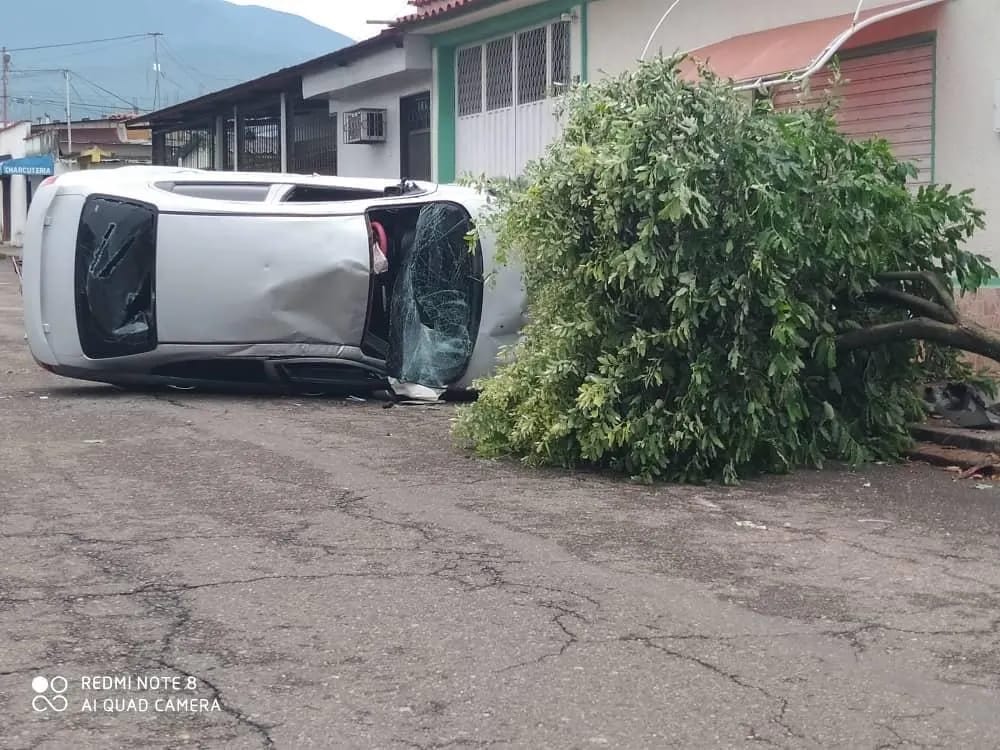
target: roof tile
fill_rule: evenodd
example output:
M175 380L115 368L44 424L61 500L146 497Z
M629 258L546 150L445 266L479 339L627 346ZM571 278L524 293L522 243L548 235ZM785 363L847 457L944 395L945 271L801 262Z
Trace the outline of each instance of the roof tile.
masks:
M444 16L465 7L477 4L482 4L484 0L410 0L409 4L415 7L417 11L397 19L397 25L410 23Z

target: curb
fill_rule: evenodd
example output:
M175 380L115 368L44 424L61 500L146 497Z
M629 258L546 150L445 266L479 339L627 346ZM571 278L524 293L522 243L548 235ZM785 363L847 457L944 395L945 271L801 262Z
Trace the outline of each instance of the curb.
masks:
M921 462L942 468L957 467L963 470L996 466L1000 461L1000 457L992 453L987 453L924 443L919 443L905 454L910 461Z
M979 430L940 426L929 424L921 424L911 426L910 432L916 440L941 446L955 448L984 453L1000 453L1000 431Z

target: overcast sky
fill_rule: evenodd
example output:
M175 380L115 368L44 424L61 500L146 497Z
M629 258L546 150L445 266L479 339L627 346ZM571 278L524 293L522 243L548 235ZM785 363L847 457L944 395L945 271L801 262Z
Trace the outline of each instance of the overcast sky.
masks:
M360 40L377 34L383 27L366 24L369 19L379 20L392 19L413 11L405 0L228 0L238 5L258 5L302 16L314 22L331 28L356 40Z

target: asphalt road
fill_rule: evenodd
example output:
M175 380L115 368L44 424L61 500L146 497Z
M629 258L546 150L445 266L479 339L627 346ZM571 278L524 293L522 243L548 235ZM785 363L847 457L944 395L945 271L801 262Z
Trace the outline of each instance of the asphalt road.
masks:
M16 279L6 265L0 267L0 737L2 748L732 748L994 748L1000 741L998 622L1000 490L917 465L809 472L726 488L644 487L593 475L539 471L469 458L449 443L450 407L395 407L330 400L163 393L136 394L54 378L33 365L23 341Z

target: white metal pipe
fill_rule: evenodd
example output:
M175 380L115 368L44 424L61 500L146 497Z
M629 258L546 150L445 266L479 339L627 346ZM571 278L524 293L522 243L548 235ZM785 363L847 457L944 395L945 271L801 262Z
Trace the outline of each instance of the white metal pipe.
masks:
M852 20L852 26L856 25L860 16L865 0L859 0L854 16Z
M679 3L681 0L674 0L654 28L643 49L640 60L644 60L653 41L656 35L670 14Z
M943 0L916 0L915 2L874 15L863 21L854 24L835 38L811 64L797 73L786 74L778 77L762 78L752 82L743 83L736 86L737 91L752 89L768 88L776 84L791 83L797 83L807 79L825 66L840 49L854 34L867 27L886 20L917 10L939 4Z
M73 144L72 121L70 94L70 72L68 69L63 71L65 83L65 96L66 118L68 145L68 155L73 153Z

